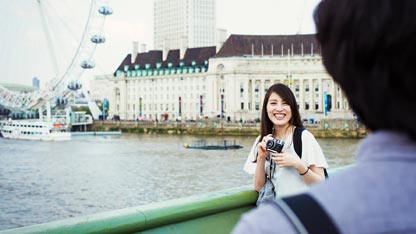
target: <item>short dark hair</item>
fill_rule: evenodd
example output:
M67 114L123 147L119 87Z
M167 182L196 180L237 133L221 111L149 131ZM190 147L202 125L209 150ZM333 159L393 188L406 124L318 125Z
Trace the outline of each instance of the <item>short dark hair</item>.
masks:
M261 137L272 133L273 124L271 120L269 119L267 111L267 104L272 93L276 93L290 106L292 114L292 118L290 120L290 124L299 127L303 127L303 122L301 121L301 117L298 109L296 99L293 93L290 88L285 85L281 83L277 83L270 86L266 93L264 97L262 109L261 120Z
M416 64L413 59L416 54L416 22L415 18L416 6L416 0L322 0L315 10L314 16L317 32L317 39L321 45L324 65L328 72L344 91L353 110L370 130L395 130L402 131L416 139L416 123L415 119L416 113Z

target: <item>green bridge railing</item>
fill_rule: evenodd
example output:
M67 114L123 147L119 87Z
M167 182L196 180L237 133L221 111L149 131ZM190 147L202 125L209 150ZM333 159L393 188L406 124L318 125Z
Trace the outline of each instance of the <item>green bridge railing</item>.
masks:
M255 203L257 198L257 193L253 190L252 186L244 186L242 187L187 197L140 206L117 210L85 216L67 219L24 227L0 231L0 234L26 234L30 233L55 234L70 234L93 233L107 234L118 233L167 233L172 234L203 233L230 233L242 214L255 207ZM329 170L329 175L331 176L351 166L346 166Z

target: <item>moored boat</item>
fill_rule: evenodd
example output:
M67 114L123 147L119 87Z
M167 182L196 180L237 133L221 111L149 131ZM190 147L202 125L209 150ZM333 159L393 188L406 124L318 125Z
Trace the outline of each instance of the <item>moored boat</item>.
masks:
M68 129L66 125L61 123L55 123L39 120L9 120L3 125L1 130L0 130L2 137L9 139L39 140L53 141L70 140L71 138L71 134Z
M195 149L214 150L219 150L236 149L243 148L243 146L239 145L236 144L235 140L233 141L229 141L225 140L221 142L215 143L217 144L209 143L205 140L198 140L194 142L190 145L188 144L184 144L185 149L186 148Z
M3 126L8 122L5 120L0 120L0 137L3 137L2 132L1 134L1 130L3 129Z

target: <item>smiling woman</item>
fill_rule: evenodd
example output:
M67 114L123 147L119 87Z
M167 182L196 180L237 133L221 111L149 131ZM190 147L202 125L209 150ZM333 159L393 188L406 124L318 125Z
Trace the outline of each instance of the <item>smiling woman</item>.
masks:
M266 183L269 178L277 189L276 194L279 196L285 196L304 191L311 185L324 179L324 168L328 167L327 163L320 146L312 134L308 131L303 129L303 124L297 106L296 100L290 88L283 84L279 83L271 86L264 97L261 122L261 134L256 140L248 157L244 167L245 171L254 175L254 188L259 192ZM300 129L302 148L300 152L306 152L300 156L293 143L295 129ZM279 151L271 150L268 146L269 140L278 139L284 147Z

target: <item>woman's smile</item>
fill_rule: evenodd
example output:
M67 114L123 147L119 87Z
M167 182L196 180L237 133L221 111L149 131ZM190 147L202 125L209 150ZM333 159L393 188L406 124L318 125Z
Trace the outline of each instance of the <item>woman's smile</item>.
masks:
M286 115L287 114L281 113L275 113L274 115L277 120L283 120Z
M289 122L292 116L290 105L284 100L276 93L272 93L267 104L268 115L270 120L272 121L274 125L282 126L283 125L287 125Z

